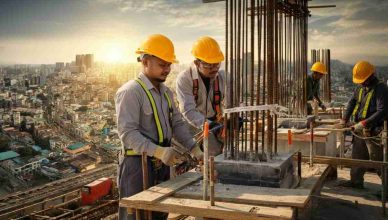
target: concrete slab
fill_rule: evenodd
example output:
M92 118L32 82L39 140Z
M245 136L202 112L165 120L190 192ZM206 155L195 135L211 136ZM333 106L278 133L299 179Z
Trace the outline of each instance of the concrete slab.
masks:
M278 152L288 152L292 151L292 152L300 150L303 155L310 155L310 132L306 132L299 134L295 134L297 133L292 134L293 142L291 148L288 144L288 129L278 129ZM314 154L322 156L336 156L338 151L336 143L337 139L337 132L323 131L314 132ZM327 127L322 125L321 127Z
M215 158L215 167L217 171L218 175L218 180L222 183L228 184L245 185L268 187L285 188L290 188L292 185L294 177L294 168L292 158L292 153L282 153L267 162L261 162L241 160L234 160L224 159L223 155L220 155Z

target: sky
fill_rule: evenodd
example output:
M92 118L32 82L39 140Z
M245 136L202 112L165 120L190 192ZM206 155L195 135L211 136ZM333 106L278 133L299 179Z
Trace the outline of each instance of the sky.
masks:
M194 41L201 36L208 35L216 39L224 48L225 22L225 2L203 4L201 0L0 0L0 64L10 64L17 63L34 64L62 62L69 62L75 59L75 54L93 53L96 61L111 61L136 62L136 56L134 52L141 42L149 35L155 33L161 33L169 37L174 43L177 56L181 63L188 63L193 59L189 51ZM332 58L352 64L361 59L368 60L377 65L388 65L388 16L388 0L314 0L309 2L310 5L337 4L337 8L312 9L312 15L309 19L309 49L324 48L331 49Z

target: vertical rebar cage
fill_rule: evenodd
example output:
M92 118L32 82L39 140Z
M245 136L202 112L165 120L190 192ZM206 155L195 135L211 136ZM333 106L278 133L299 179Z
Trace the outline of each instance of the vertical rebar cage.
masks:
M266 105L278 104L289 109L289 114L299 118L307 114L306 97L307 55L307 22L309 14L307 7L307 0L226 0L226 52L226 69L228 84L228 92L227 108L243 106ZM265 161L277 152L276 146L277 128L277 116L272 114L268 111L251 111L247 112L232 113L225 115L225 125L229 128L225 137L225 149L224 154L225 158L237 160ZM242 118L246 121L240 129Z

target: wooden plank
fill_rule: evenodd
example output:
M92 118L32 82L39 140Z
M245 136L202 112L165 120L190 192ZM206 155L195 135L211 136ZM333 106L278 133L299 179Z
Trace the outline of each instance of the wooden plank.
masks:
M302 180L300 185L299 188L302 189L309 189L311 195L319 193L320 189L321 189L326 178L333 170L333 169L330 165L315 164L311 169L308 164L304 164L304 168L302 168ZM303 170L310 170L308 171L303 172ZM306 176L306 172L307 174L309 176ZM304 172L304 177L303 175Z
M167 220L180 220L186 217L186 216L181 214L175 213L169 213Z
M344 166L351 166L349 167L355 166L367 168L380 169L383 167L387 167L388 166L388 162L376 161L363 160L355 159L343 158L324 156L314 156L313 161L315 163L323 164L327 164L335 166L343 165ZM309 161L309 157L307 156L302 156L302 160L303 162L307 162ZM295 156L294 159L296 158Z
M310 190L306 189L294 189L276 188L262 187L252 186L234 185L217 183L215 186L215 198L216 202L220 201L225 202L238 203L256 205L264 205L285 206L303 208L307 203L309 199ZM202 194L201 185L197 184L192 185L188 186L181 190L176 192L173 196L181 198L200 199L202 198Z
M128 201L132 201L138 203L153 203L168 196L181 189L187 185L195 181L199 180L202 176L201 174L196 172L193 170L191 170L175 178L157 185L130 197L124 198L121 200Z
M293 210L288 207L277 207L255 206L244 204L239 204L223 202L216 202L215 206L211 206L209 201L168 197L154 203L136 203L132 201L122 200L120 202L120 207L129 207L138 209L167 212L180 213L184 215L221 219L230 220L243 220L278 219L293 219Z

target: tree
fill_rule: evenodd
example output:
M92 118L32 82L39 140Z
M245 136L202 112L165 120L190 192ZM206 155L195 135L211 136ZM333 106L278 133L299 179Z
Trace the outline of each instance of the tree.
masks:
M34 156L38 154L37 152L33 151L34 150L30 147L27 146L19 149L18 148L18 153L23 157L30 156Z
M9 150L9 143L10 141L8 137L4 135L1 135L0 138L0 152L6 151Z

